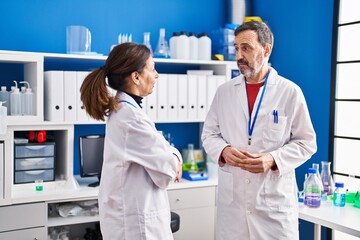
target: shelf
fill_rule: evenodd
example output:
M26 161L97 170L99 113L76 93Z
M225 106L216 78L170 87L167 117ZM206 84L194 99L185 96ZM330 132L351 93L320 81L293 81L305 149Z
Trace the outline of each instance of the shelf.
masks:
M49 227L53 227L67 225L81 224L84 223L97 222L100 220L98 215L96 216L73 216L65 218L61 217L49 217L48 219L47 226Z

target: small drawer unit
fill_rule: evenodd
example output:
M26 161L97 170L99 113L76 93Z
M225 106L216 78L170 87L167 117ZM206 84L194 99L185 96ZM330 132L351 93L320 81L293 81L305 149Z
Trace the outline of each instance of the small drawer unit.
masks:
M55 181L55 142L48 142L44 143L37 143L15 144L14 149L14 184L32 183L36 180L51 181Z

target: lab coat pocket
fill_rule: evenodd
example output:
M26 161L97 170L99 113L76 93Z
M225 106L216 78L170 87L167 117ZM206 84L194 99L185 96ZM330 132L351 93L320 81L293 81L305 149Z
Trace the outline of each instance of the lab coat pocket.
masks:
M268 115L266 120L267 124L265 124L263 133L263 137L264 141L269 142L279 142L284 136L285 131L287 122L287 117L285 116L278 116L276 122L273 115Z
M231 172L228 172L223 169L225 168L220 168L219 172L218 183L218 199L219 203L227 204L231 204L233 201L233 176Z
M170 210L165 208L160 210L146 212L144 215L144 234L142 239L146 240L155 239L161 239L168 240L173 239L172 236L170 225Z
M266 206L273 210L282 211L287 211L294 206L294 204L296 201L294 192L295 176L293 172L286 174L282 175L278 175L270 170L266 175L265 182L264 191L264 195Z

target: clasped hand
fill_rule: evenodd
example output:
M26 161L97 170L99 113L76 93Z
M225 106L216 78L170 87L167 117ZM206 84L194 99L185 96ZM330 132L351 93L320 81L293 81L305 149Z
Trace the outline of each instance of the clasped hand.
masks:
M232 166L238 167L244 170L248 171L252 173L260 173L268 171L275 163L274 159L270 153L267 153L253 154L246 151L241 150L237 148L229 146L224 149L222 153L222 156L226 163Z

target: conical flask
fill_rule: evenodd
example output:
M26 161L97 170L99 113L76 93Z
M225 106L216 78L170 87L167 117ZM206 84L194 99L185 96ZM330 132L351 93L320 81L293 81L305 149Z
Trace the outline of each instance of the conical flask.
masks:
M326 195L332 195L334 190L334 184L331 172L330 165L331 167L331 162L323 161L321 161L321 179L323 184L324 192L328 194Z

